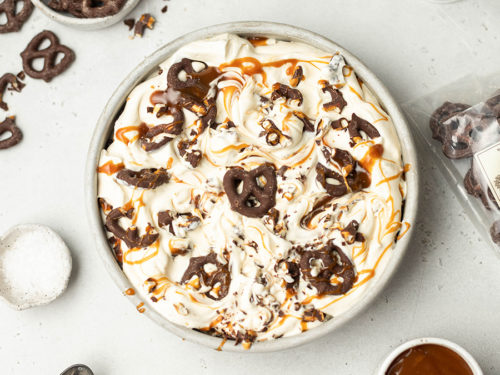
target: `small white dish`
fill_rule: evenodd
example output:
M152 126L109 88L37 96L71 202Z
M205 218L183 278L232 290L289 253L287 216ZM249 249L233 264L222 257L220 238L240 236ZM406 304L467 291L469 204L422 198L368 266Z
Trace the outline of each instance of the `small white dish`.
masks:
M141 0L127 0L122 9L114 15L100 18L77 18L68 13L64 13L56 11L47 6L46 0L32 0L33 4L45 14L49 18L59 23L81 30L96 30L108 27L124 19L138 4Z
M416 346L427 344L433 344L445 347L455 352L464 359L471 369L474 375L484 375L479 365L469 352L457 344L445 339L428 337L430 338L417 338L404 343L392 351L385 359L379 367L375 375L385 375L389 367L398 356L405 351Z
M68 284L72 267L72 259L68 248L60 236L51 229L45 226L37 224L17 225L6 232L4 236L0 238L0 300L4 300L11 307L17 310L22 310L50 303L63 293Z

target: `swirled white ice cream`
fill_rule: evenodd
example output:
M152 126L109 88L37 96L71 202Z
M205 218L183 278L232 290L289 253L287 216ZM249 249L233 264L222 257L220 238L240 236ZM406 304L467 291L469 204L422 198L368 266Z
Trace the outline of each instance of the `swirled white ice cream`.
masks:
M389 260L396 238L409 228L400 221L405 192L404 172L399 141L392 122L370 91L336 51L322 51L301 43L262 39L250 40L227 34L185 45L161 65L160 69L131 92L123 111L116 122L112 142L102 153L98 170L98 193L111 244L130 281L161 315L180 325L248 343L298 334L341 315L364 297Z

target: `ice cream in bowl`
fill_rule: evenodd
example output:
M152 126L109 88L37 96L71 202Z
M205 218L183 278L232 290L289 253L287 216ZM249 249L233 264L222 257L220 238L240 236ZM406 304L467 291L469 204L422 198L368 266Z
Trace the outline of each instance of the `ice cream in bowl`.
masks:
M201 30L175 41L149 58L117 91L101 117L93 140L87 172L91 225L99 240L101 254L117 283L140 308L177 335L215 347L228 340L240 345L223 345L223 349L269 351L297 345L329 332L363 309L389 279L403 255L415 217L417 189L416 162L410 135L399 110L378 80L347 51L320 36L288 26L265 23L238 23Z

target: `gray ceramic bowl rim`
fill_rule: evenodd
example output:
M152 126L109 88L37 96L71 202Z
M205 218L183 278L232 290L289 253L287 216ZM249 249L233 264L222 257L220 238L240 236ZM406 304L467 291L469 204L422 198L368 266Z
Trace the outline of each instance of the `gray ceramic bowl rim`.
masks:
M389 281L403 258L414 230L418 204L418 162L411 132L401 111L387 89L373 73L353 55L342 47L322 36L307 30L288 25L268 22L234 22L208 27L189 33L170 42L145 59L131 72L114 93L104 109L97 123L90 145L85 175L85 197L91 233L95 237L98 251L107 270L116 284L122 292L133 286L118 265L107 242L106 235L97 202L97 169L100 153L111 133L115 119L121 110L131 90L157 69L158 65L186 43L223 33L233 33L242 35L268 36L288 40L301 41L327 51L339 51L378 98L393 121L401 143L404 163L408 163L412 166L406 174L407 196L402 220L410 223L411 227L407 234L396 243L392 256L382 274L375 281L368 294L348 311L316 328L291 337L285 337L275 340L254 343L249 352L268 352L287 349L308 343L333 331L367 308ZM184 339L213 348L218 348L221 343L221 339L174 324L155 311L149 300L143 301L137 294L133 296L127 296L135 305L144 302L147 316L169 331ZM245 352L241 345L236 346L228 343L222 349L228 351Z
M44 0L32 0L33 4L45 14L46 16L55 21L68 26L83 30L95 30L108 27L120 21L128 14L139 4L140 0L127 0L121 10L117 13L106 17L92 18L78 18L71 15L67 15L64 13L56 11L47 6Z

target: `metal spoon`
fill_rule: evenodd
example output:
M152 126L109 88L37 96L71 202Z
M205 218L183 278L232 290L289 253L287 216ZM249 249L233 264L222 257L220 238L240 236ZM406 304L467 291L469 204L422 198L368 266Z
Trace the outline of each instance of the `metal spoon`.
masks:
M61 375L95 375L92 371L88 366L80 364L76 364L68 368L61 373Z

